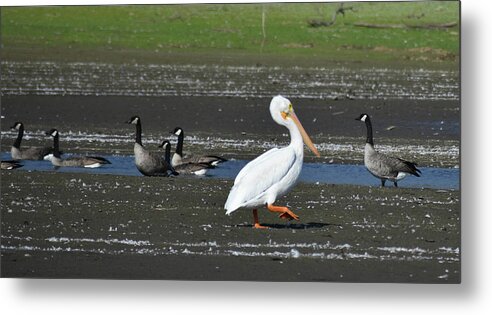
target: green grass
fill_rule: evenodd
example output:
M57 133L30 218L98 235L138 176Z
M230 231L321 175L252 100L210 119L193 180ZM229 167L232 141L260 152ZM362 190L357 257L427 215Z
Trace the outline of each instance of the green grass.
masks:
M2 42L4 51L19 49L35 49L132 50L166 53L242 54L316 58L331 58L335 60L397 60L402 58L420 58L434 60L451 59L456 61L459 50L459 27L442 30L432 29L372 29L353 26L357 22L380 24L402 24L417 25L459 22L459 2L436 1L431 2L397 3L346 3L345 7L353 7L356 11L347 11L345 16L338 15L336 23L330 27L311 28L306 21L314 19L330 19L332 14L338 7L338 3L193 5L60 7L4 7L1 11ZM262 9L266 12L266 40L262 46Z

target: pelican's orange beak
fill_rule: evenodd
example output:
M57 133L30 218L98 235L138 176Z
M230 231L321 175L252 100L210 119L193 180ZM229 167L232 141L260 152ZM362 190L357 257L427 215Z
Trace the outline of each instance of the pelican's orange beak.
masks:
M292 110L287 114L286 114L282 112L282 116L285 118L287 116L291 118L294 122L298 128L304 141L304 142L314 154L318 157L320 157L320 155L309 136L306 132L301 123L295 114L293 110Z

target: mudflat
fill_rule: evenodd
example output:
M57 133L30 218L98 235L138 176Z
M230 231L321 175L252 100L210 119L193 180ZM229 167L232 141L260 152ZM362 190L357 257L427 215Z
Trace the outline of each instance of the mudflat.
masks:
M272 122L268 108L271 98L216 97L208 96L193 97L179 96L145 97L113 96L6 96L2 97L2 114L12 122L21 120L32 129L42 129L48 126L57 126L61 131L65 130L113 132L117 134L130 134L133 130L123 123L133 115L140 115L143 121L144 132L168 136L168 132L178 125L188 132L213 136L246 134L268 138L286 132L283 128ZM397 99L393 100L361 100L299 99L294 95L287 95L292 102L296 112L307 131L313 136L339 136L365 139L365 126L354 119L362 113L369 113L372 118L376 135L383 138L414 138L438 140L460 140L459 115L460 101L418 100ZM2 130L9 130L7 124L2 124Z
M1 271L2 277L207 280L386 282L460 283L460 203L458 191L423 189L402 189L340 185L298 184L288 196L278 200L278 204L287 205L300 217L300 221L285 222L265 209L260 211L260 220L270 228L266 230L252 229L252 210L240 209L228 217L222 208L233 181L190 177L162 178L46 172L2 172L2 238Z
M20 169L10 172L2 171L1 277L220 280L460 283L460 192L452 190L395 188L379 188L377 179L373 187L299 183L286 197L278 199L278 204L288 206L302 218L300 222L285 222L263 208L259 217L270 229L263 231L252 229L252 210L242 209L226 217L223 206L234 180L190 177L163 178L29 171ZM232 159L251 159L272 147L286 145L290 139L286 131L272 122L268 111L269 97L186 96L90 96L4 95L2 99L2 152L7 151L17 134L7 128L16 121L22 121L27 127L24 146L50 145L51 141L43 132L54 127L60 129L62 150L68 153L133 155L134 127L125 123L133 114L142 117L144 142L152 151L178 125L186 131L186 149L196 154L213 153ZM298 98L289 96L300 119L322 154L320 160L306 153L305 162L362 164L366 126L355 120L362 112L370 113L374 124L376 148L415 161L421 166L452 167L459 165L459 102L451 100L410 100L314 99Z
M143 126L143 141L155 146L165 139L176 140L168 133L178 126L183 128L188 138L185 149L198 154L211 152L230 158L251 159L275 145L285 145L289 140L287 131L272 122L268 109L270 98L216 97L205 96L191 97L71 96L6 96L2 97L2 113L5 117L2 122L2 152L12 145L16 133L9 130L9 126L16 121L24 122L31 146L50 144L50 140L43 132L55 127L60 131L62 148L68 152L96 152L110 154L131 154L135 128L125 123L132 115L140 115ZM362 113L369 113L373 121L376 146L385 149L397 150L393 155L401 156L424 166L451 167L459 165L460 113L459 101L419 100L342 100L298 99L292 94L291 100L299 118L322 154L321 161L340 163L362 164L366 129L363 123L354 119ZM308 153L305 161L315 161Z

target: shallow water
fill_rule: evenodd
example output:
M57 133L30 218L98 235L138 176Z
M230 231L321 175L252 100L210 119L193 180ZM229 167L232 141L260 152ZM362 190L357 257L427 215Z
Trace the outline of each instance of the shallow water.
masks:
M300 178L300 182L373 186L379 186L381 181L369 174L363 165L341 164L313 163L304 163ZM460 170L457 168L447 168L419 167L422 172L422 177L409 176L399 183L399 187L418 188L447 189L455 190L459 189L459 182ZM93 169L87 168L59 168L55 172L74 173L86 173L120 175L131 176L142 176L135 167L133 156L119 155L113 155L109 156L102 156L111 161L112 164ZM239 172L249 161L243 160L230 160L207 172L206 178L234 179ZM23 167L15 171L54 171L53 167L49 161L22 161ZM5 152L1 154L2 161L10 159L10 154ZM387 182L386 186L392 186L392 182Z
M351 185L380 186L380 180L372 176L363 165L343 164L311 163L304 163L302 171L299 179L301 182L312 183L343 184ZM422 177L408 176L403 180L399 182L399 187L446 189L459 189L459 169L449 168L419 167L422 172ZM215 177L233 179L240 170L249 161L239 160L233 160L222 164L209 172L211 176ZM385 186L393 186L392 182L387 182Z

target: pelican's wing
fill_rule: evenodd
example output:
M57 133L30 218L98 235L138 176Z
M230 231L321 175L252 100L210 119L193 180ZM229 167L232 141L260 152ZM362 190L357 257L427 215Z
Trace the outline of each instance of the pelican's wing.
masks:
M235 185L247 174L258 165L262 163L265 159L266 160L272 155L280 149L276 148L273 148L268 151L264 152L264 153L253 160L251 161L243 167L236 177L234 184Z
M265 153L249 163L244 167L238 175L232 188L225 205L228 214L242 206L248 202L261 197L271 187L281 181L282 178L287 175L295 161L295 153L287 148L281 149L273 149Z

